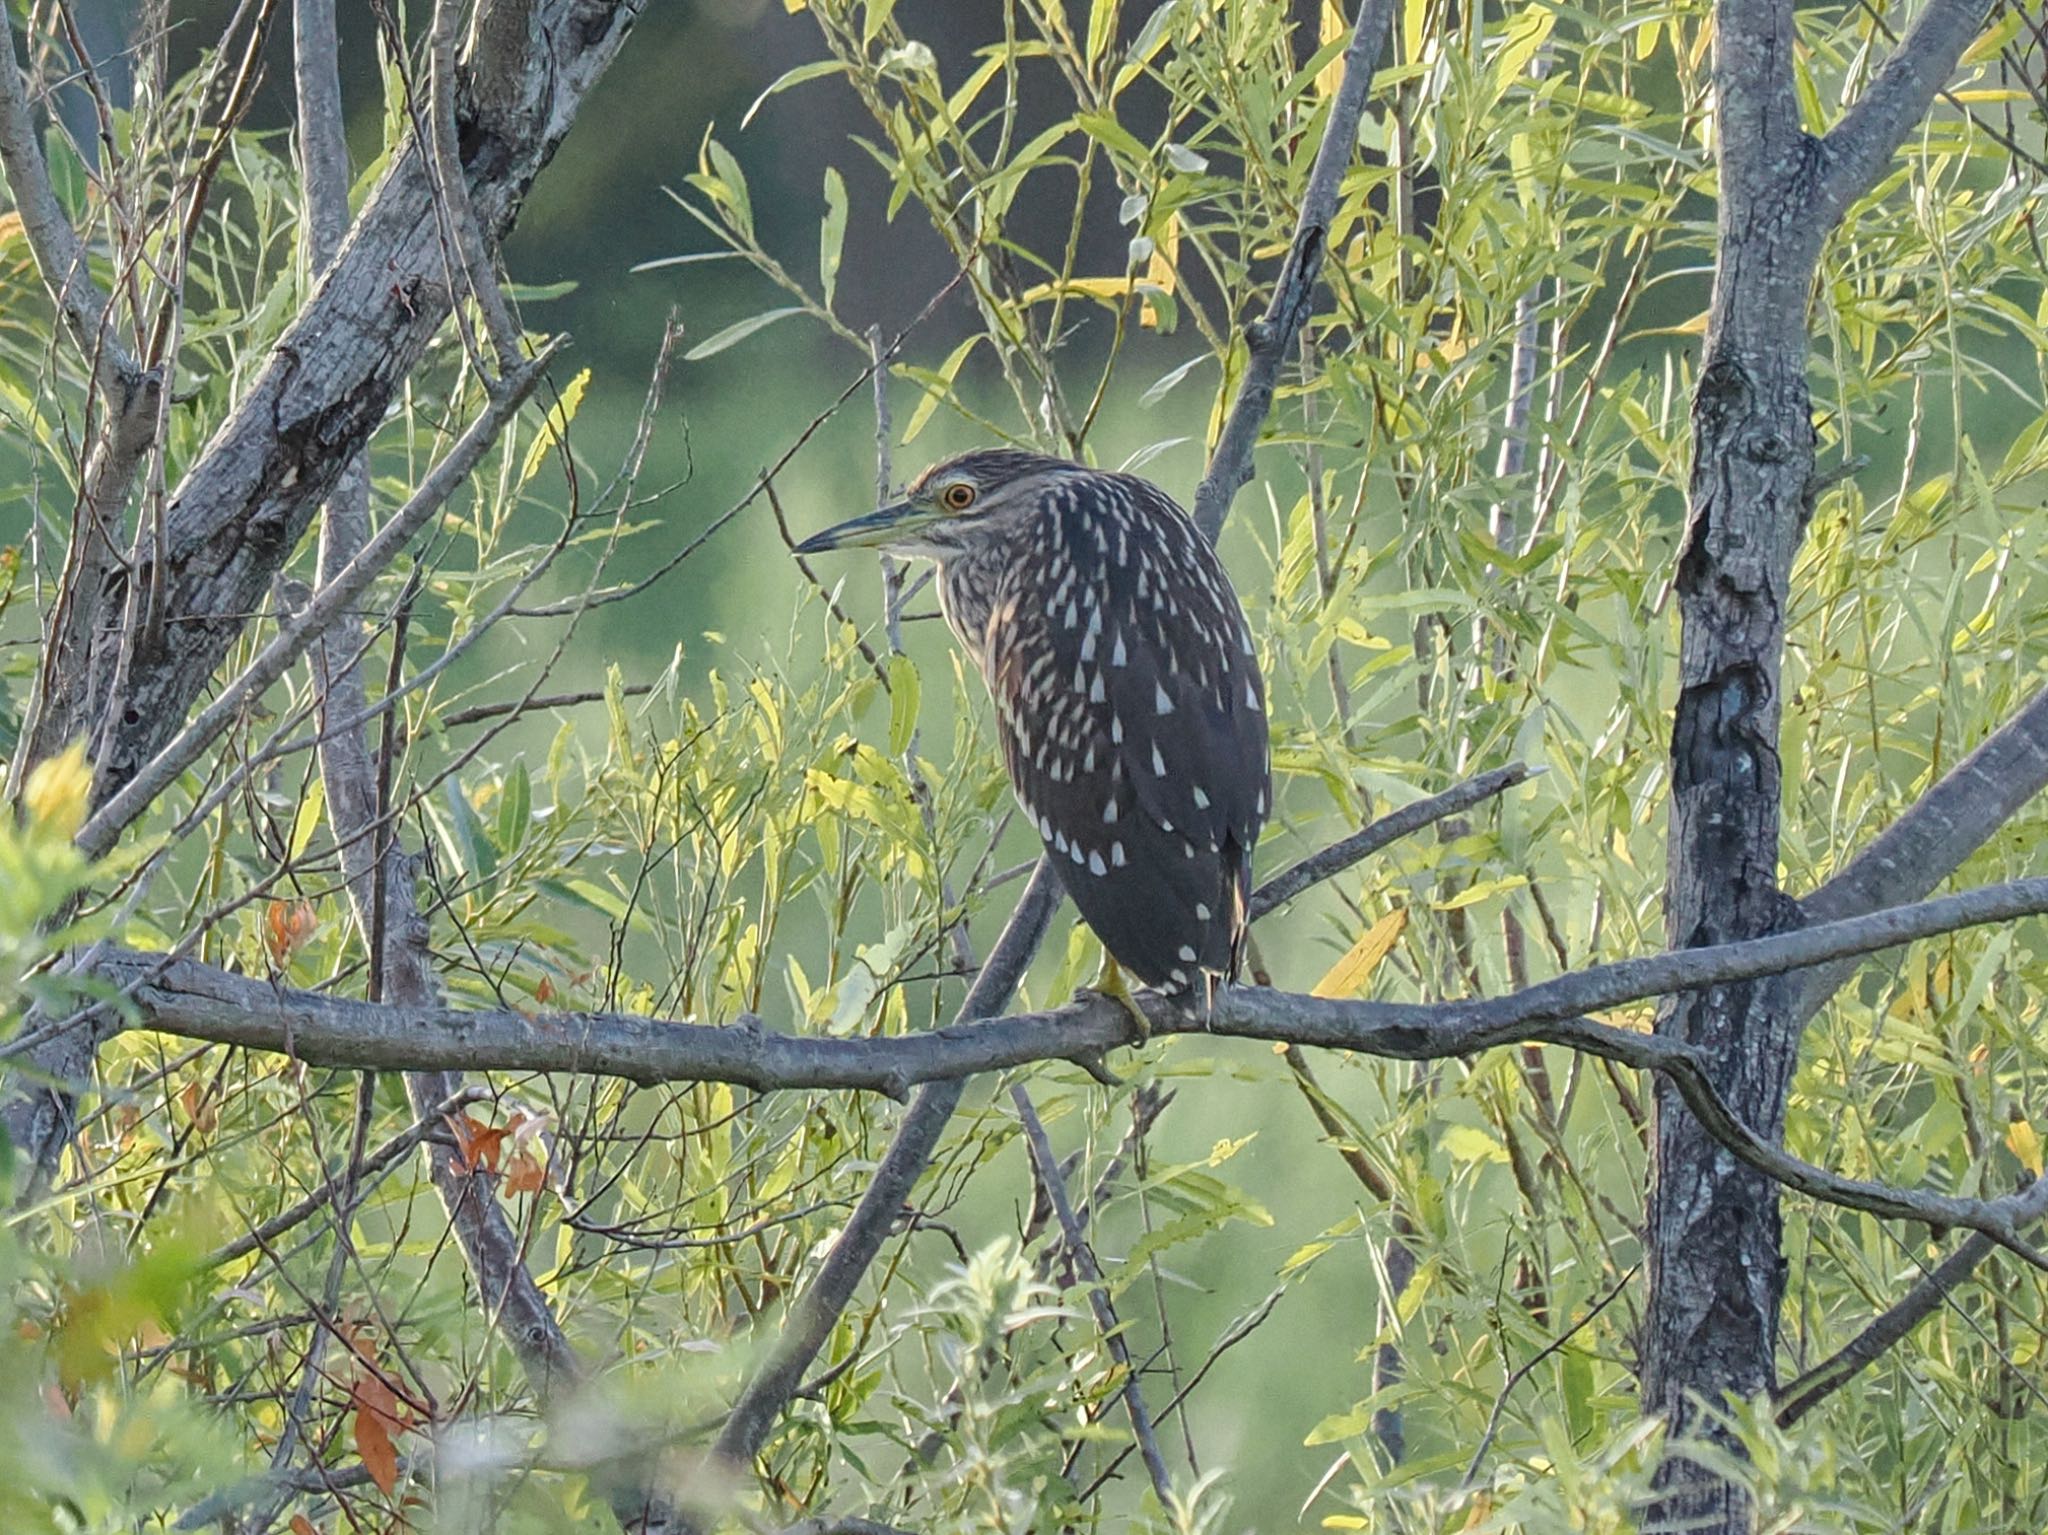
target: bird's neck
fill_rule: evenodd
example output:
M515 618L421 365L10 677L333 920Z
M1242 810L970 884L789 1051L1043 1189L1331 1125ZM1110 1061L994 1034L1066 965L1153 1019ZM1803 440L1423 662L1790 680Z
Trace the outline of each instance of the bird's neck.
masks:
M998 542L950 555L939 564L937 583L941 609L950 629L980 670L985 666L987 633L991 616L1002 595L1003 577L1013 560L1012 551Z

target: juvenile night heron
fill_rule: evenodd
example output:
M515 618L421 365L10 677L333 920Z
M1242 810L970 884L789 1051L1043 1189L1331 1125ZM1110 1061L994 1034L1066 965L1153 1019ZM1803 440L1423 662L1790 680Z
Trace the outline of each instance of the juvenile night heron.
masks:
M1148 985L1172 992L1196 991L1238 975L1247 934L1252 852L1270 803L1264 685L1245 618L1222 566L1195 524L1171 498L1143 479L1017 450L980 450L937 464L914 482L901 501L829 529L797 546L799 555L846 547L879 547L936 561L941 605L949 626L981 670L997 708L1004 756L1013 788L1078 908L1116 963Z

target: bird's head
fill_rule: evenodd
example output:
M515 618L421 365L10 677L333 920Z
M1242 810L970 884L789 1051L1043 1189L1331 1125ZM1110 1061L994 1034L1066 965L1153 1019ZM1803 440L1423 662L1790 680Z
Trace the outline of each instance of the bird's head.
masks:
M805 555L842 548L875 547L906 555L919 555L943 561L1011 537L1039 512L1045 492L1064 476L1089 473L1083 466L1041 455L1008 449L976 450L936 464L911 483L902 500L824 530L796 546L795 553Z

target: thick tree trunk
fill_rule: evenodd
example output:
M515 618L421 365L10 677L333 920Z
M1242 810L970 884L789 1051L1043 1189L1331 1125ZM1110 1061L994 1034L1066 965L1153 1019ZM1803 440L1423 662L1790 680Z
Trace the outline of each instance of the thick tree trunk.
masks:
M166 512L163 557L147 556L135 571L151 600L133 605L156 622L128 624L130 575L118 562L92 557L79 567L65 601L80 619L57 639L63 665L45 667L20 759L25 768L84 733L95 768L94 804L101 807L174 737L302 538L316 510L380 424L389 403L445 321L454 300L432 172L419 143L410 141L394 158L335 260L250 387L178 484ZM533 182L571 126L582 103L622 45L645 0L483 0L473 29L458 123L468 193L482 229L495 240L511 229ZM36 1176L48 1176L69 1137L74 1092L91 1078L98 1035L80 1026L47 1041L28 1058L38 1086L15 1086L0 1109L0 1121Z
M1672 947L1693 947L1758 936L1798 924L1798 908L1778 886L1780 664L1790 562L1805 520L1804 488L1814 463L1801 331L1788 328L1789 343L1761 352L1722 345L1707 364L1695 400L1696 457L1689 542L1680 566L1682 688L1674 719L1666 934ZM1697 1396L1752 1398L1769 1390L1784 1279L1777 1184L1735 1162L1660 1080L1654 1178L1648 1219L1650 1304L1643 1352L1645 1400L1683 1432L1696 1426ZM1663 1011L1657 1030L1700 1048L1716 1063L1713 1081L1735 1112L1768 1140L1778 1141L1798 1042L1798 978L1777 978L1688 994ZM1734 1489L1712 1480L1659 1510L1674 1528L1716 1514L1725 1528L1745 1528L1747 1513ZM1666 1469L1673 1482L1685 1482L1686 1461L1674 1459Z
M1855 106L1823 141L1806 132L1793 82L1794 18L1790 0L1718 0L1715 13L1716 157L1721 180L1715 285L1693 410L1694 452L1686 535L1678 563L1682 669L1672 735L1666 938L1673 949L1730 942L1799 926L1805 914L1779 887L1781 667L1792 562L1812 510L1816 441L1806 377L1808 299L1824 241L1921 116L1983 16L1977 0L1933 0ZM1777 1185L1738 1163L1690 1115L1667 1079L1658 1081L1656 1146L1647 1222L1649 1301L1641 1345L1644 1408L1667 1417L1674 1435L1721 1436L1711 1410L1770 1393L1785 1275ZM1801 980L1782 977L1684 994L1661 1012L1656 1030L1702 1050L1726 1103L1769 1143L1781 1140L1787 1093L1813 1000ZM1682 1446L1666 1460L1645 1528L1738 1534L1752 1522L1747 1494L1685 1456Z
M1724 7L1750 24L1717 35L1718 151L1722 181L1715 287L1693 411L1694 452L1686 533L1676 574L1681 616L1680 691L1673 719L1666 925L1673 949L1754 937L1797 925L1800 911L1779 887L1781 666L1792 560L1809 515L1815 444L1807 382L1806 302L1826 227L1816 192L1820 145L1801 130L1792 93L1763 85L1782 77L1793 39L1790 6ZM1770 1391L1784 1279L1778 1187L1732 1160L1660 1079L1656 1092L1657 1130L1647 1225L1649 1301L1642 1342L1644 1407L1665 1416L1675 1437L1717 1431L1703 1410ZM1769 1141L1778 1141L1798 1047L1797 982L1770 978L1681 995L1660 1013L1656 1030L1704 1050L1728 1105ZM1679 1453L1667 1457L1646 1528L1736 1532L1749 1528L1746 1494Z

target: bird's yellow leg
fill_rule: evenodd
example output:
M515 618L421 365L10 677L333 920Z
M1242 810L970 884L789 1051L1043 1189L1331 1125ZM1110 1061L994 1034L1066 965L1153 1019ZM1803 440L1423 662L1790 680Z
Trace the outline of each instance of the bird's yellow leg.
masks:
M1140 1043L1150 1039L1150 1020L1136 1000L1132 986L1115 959L1105 949L1102 964L1093 983L1088 989L1113 1001L1122 1007L1134 1022Z

